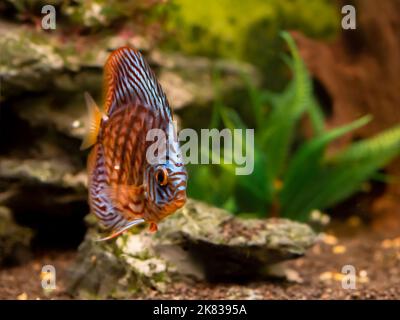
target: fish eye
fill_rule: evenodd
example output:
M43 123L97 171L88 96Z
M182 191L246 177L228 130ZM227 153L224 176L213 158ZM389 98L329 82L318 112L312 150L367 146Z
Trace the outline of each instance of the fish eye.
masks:
M165 186L168 182L168 173L166 169L164 168L160 168L155 171L155 178L157 182L160 186Z

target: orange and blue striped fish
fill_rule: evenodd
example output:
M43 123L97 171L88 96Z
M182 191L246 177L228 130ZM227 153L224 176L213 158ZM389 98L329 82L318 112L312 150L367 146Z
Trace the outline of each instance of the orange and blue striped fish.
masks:
M187 173L184 166L178 141L174 133L172 113L165 95L154 74L140 52L127 47L122 47L111 53L105 65L104 78L105 102L102 112L89 94L85 92L85 97L89 115L89 125L80 149L92 147L87 163L89 195L89 203L91 211L99 220L104 227L112 230L111 235L101 240L114 238L133 226L145 222L150 223L150 231L156 231L158 221L173 213L186 202ZM166 154L159 162L157 158L149 162L146 158L146 151L152 143L145 138L150 129L162 130L165 134L168 145Z

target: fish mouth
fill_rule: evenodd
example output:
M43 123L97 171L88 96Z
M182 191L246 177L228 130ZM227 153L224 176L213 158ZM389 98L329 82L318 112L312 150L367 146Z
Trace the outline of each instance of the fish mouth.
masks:
M162 207L161 212L160 211L157 215L158 217L158 221L169 215L172 214L185 205L187 199L185 190L178 190L180 191L176 192L174 197L169 203Z

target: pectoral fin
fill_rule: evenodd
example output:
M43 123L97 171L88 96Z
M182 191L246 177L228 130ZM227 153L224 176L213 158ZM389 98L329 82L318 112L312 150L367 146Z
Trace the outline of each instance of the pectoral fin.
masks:
M102 192L108 199L113 209L113 214L118 218L110 220L106 215L104 221L104 225L107 226L108 220L114 224L111 235L101 239L97 240L98 241L108 240L116 237L135 225L145 222L146 221L142 218L144 206L143 197L143 186L125 185L113 185L103 189ZM115 225L115 220L120 221Z
M109 240L114 238L120 235L127 230L134 226L142 223L146 221L143 219L136 219L134 220L129 222L123 226L117 229L113 230L113 232L109 236L99 239L96 240L97 242Z
M115 208L117 208L120 212L124 212L128 208L131 213L137 215L142 215L144 207L143 198L143 186L125 185L114 185L109 187L105 187L103 191L110 200Z
M83 150L91 146L96 143L102 117L102 113L93 99L89 93L85 92L84 94L88 112L88 122L86 128L86 132L81 145L80 149Z

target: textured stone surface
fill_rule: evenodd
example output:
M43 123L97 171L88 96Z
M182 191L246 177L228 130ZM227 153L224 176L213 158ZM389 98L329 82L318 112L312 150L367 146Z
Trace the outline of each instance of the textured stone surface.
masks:
M189 200L185 207L161 223L157 233L151 235L146 228L126 233L114 241L96 242L101 236L95 227L90 230L80 248L78 261L70 271L72 293L83 296L118 297L127 297L131 294L151 287L161 291L170 280L191 278L213 280L221 280L229 276L231 280L246 277L265 277L270 266L280 262L302 256L315 240L315 233L306 225L283 219L240 219L223 210L215 208L197 201Z
M37 160L39 159L27 159L7 158L5 159L0 159L0 178L10 180L18 180L22 183L54 185L54 186L66 188L75 188L84 190L86 186L86 174L84 171L73 174L74 168L67 162L57 159Z
M30 255L30 244L32 237L32 231L28 228L23 227L19 226L14 222L12 218L11 213L7 207L0 206L0 266L16 264L20 263L25 262L29 259Z

